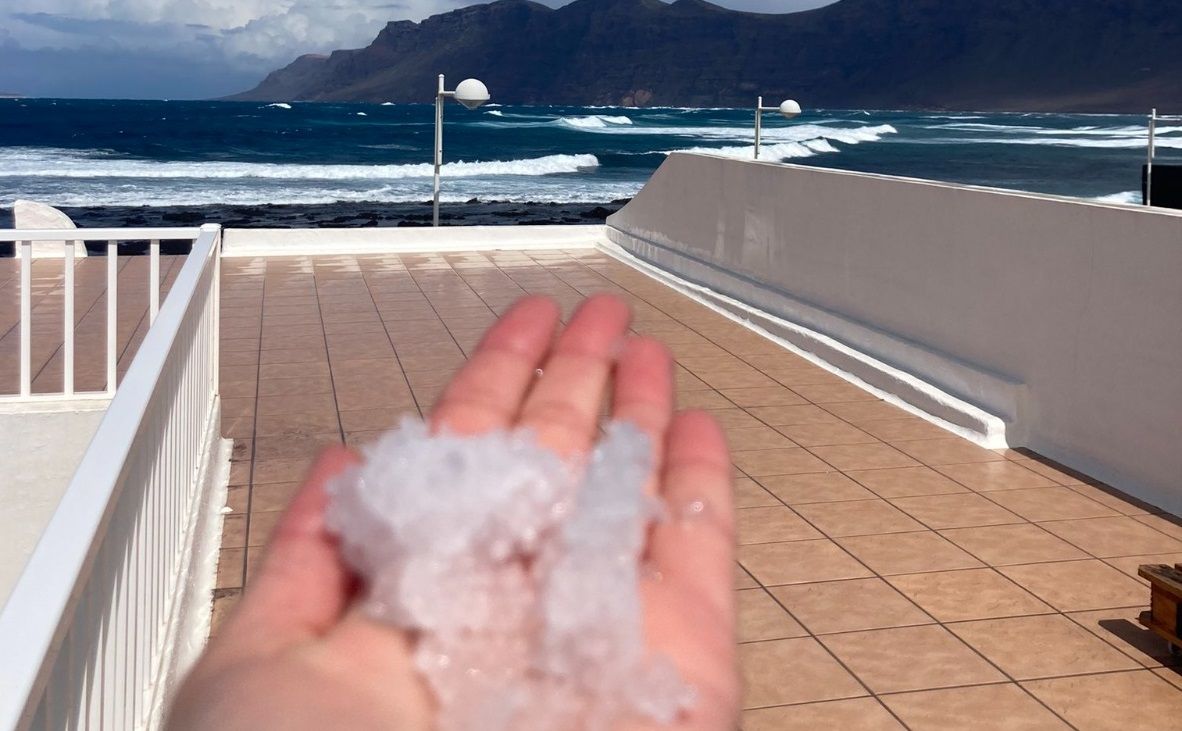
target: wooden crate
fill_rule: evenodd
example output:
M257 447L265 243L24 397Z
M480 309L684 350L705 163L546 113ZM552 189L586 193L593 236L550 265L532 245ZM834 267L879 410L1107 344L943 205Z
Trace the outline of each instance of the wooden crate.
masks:
M1149 611L1142 612L1139 617L1139 622L1169 642L1171 651L1175 654L1182 653L1182 563L1173 566L1146 564L1139 567L1138 574L1149 581L1151 586L1151 606Z

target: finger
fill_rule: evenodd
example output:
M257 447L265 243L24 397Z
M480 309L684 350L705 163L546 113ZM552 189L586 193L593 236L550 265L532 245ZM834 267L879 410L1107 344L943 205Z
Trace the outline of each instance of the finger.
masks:
M323 633L339 619L348 603L354 578L341 560L336 538L326 530L324 518L328 497L325 487L328 480L356 462L358 457L342 446L325 449L314 466L309 476L274 529L255 578L219 637L225 645L237 646L243 651L274 649Z
M657 340L643 337L628 338L616 368L612 399L612 419L619 421L627 421L639 427L650 439L654 452L654 464L661 465L666 433L673 415L673 361L668 349Z
M469 361L453 378L445 390L430 419L433 429L443 428L461 434L471 434L509 426L519 411L523 397L534 379L537 367L549 348L559 319L559 310L551 299L543 297L528 297L519 301L489 329Z
M541 443L564 455L586 451L593 439L606 384L630 320L629 307L615 296L600 295L588 299L578 308L543 366L543 373L526 399L518 423L535 431Z
M735 556L735 536L729 451L722 431L715 419L703 412L678 412L669 428L660 493L668 508L669 517L655 525L650 538L649 555L653 568L676 590L698 597L716 612L719 621L733 621L732 585Z

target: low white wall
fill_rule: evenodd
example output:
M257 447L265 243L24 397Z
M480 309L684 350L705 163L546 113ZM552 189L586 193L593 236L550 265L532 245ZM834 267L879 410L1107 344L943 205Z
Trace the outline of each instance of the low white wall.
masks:
M541 225L537 226L454 226L432 227L367 228L228 229L223 232L222 257L284 256L289 255L335 255L500 250L563 249L591 248L603 239L604 226L600 225Z
M672 154L630 204L608 219L607 237L633 254L671 272L845 344L1003 419L1009 444L1026 446L1177 513L1182 505L1182 214L898 178L688 154Z

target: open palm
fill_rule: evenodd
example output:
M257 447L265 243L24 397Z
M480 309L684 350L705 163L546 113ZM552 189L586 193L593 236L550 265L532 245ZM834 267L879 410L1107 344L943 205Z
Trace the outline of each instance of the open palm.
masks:
M559 312L549 299L533 297L520 301L490 329L466 366L453 378L431 416L432 426L466 434L519 426L532 428L542 443L565 455L584 455L594 443L603 400L610 390L612 418L633 422L650 435L659 452L650 488L667 500L673 517L653 526L646 558L651 566L640 586L650 649L668 656L697 693L697 703L670 728L688 731L735 728L739 693L734 644L733 529L728 451L722 434L714 419L700 412L673 413L672 359L656 340L626 336L630 317L627 306L616 297L598 296L585 301L556 338ZM433 696L414 670L412 643L405 633L368 618L357 609L358 582L343 563L335 539L324 529L325 481L357 458L342 447L324 453L274 532L257 577L178 692L169 717L170 729L433 729ZM627 726L630 731L649 728L640 723Z

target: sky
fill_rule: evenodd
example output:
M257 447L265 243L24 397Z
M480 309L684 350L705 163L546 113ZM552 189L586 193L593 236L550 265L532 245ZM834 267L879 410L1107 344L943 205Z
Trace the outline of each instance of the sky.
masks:
M212 98L252 88L270 71L289 63L299 55L366 46L388 20L417 20L476 2L472 0L0 0L0 92L45 97L139 98L163 99ZM726 7L757 12L788 12L826 5L835 0L713 0ZM566 0L542 0L546 4L559 7Z

